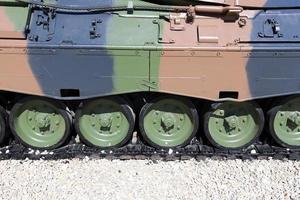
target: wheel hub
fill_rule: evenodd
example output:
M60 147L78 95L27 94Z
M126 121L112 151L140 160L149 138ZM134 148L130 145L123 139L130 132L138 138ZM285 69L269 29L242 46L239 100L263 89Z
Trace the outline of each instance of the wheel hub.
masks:
M239 124L239 118L235 115L231 116L227 117L226 116L225 121L230 128L237 128Z
M103 114L99 116L100 127L101 126L103 128L110 128L112 124L113 118L111 114Z
M175 116L171 113L164 113L161 118L161 120L162 124L166 131L167 129L168 131L174 128L176 121L176 120Z
M51 120L50 119L48 115L49 114L40 113L36 115L36 121L37 125L39 128L40 129L46 129L50 127Z

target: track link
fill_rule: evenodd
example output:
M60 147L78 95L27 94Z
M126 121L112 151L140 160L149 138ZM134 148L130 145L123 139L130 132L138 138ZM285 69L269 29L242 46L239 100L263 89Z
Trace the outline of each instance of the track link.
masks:
M155 162L159 160L167 161L184 160L192 159L201 160L206 158L221 159L239 159L248 160L259 159L300 160L300 149L291 149L273 146L268 144L254 144L245 149L239 150L223 150L202 144L195 139L190 144L183 148L165 149L157 149L146 145L139 140L135 143L132 142L121 148L109 150L103 150L86 146L86 145L75 143L50 151L46 151L34 150L13 142L11 144L0 149L0 160L6 160L10 159L21 160L51 160L70 159L77 158L82 159L86 158L95 159L107 159L112 160L116 159L121 160L141 160L148 159Z

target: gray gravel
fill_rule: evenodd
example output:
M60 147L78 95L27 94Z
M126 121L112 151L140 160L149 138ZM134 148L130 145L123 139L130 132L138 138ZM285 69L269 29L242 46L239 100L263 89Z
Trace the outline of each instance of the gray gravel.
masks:
M300 199L300 162L271 160L258 160L252 161L230 160L225 161L207 159L203 161L188 160L190 161L160 162L155 163L147 160L113 161L105 160L91 160L87 158L83 160L37 161L1 161L0 168L1 179L0 192L2 199L95 199L154 199L221 199L263 199Z

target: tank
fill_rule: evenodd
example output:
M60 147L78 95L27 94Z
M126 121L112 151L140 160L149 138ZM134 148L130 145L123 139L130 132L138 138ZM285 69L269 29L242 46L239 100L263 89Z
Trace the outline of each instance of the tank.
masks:
M27 147L42 150L51 150L67 146L71 143L81 144L102 150L110 149L117 150L129 145L134 146L138 143L154 149L181 149L196 143L211 148L230 151L243 150L256 145L268 145L274 147L289 149L300 149L300 28L300 1L294 0L101 0L0 0L0 95L1 99L0 120L0 141L4 145L13 140ZM134 137L137 142L132 142Z

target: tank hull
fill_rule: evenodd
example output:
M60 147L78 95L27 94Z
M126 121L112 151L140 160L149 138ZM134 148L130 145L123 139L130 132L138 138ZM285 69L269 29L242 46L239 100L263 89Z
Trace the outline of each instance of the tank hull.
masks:
M45 150L57 148L69 142L69 138L77 135L82 143L101 149L114 149L129 144L135 130L145 143L157 149L182 148L190 144L207 144L223 150L244 150L253 145L265 143L269 145L273 142L279 146L300 149L300 84L299 80L300 68L300 31L297 26L300 22L300 4L296 1L228 1L212 0L194 1L190 0L178 1L142 1L106 0L102 1L90 0L74 0L71 5L67 0L50 1L12 0L0 1L0 144L8 134L4 125L8 124L16 139L25 146ZM71 127L75 128L76 134L71 133Z

